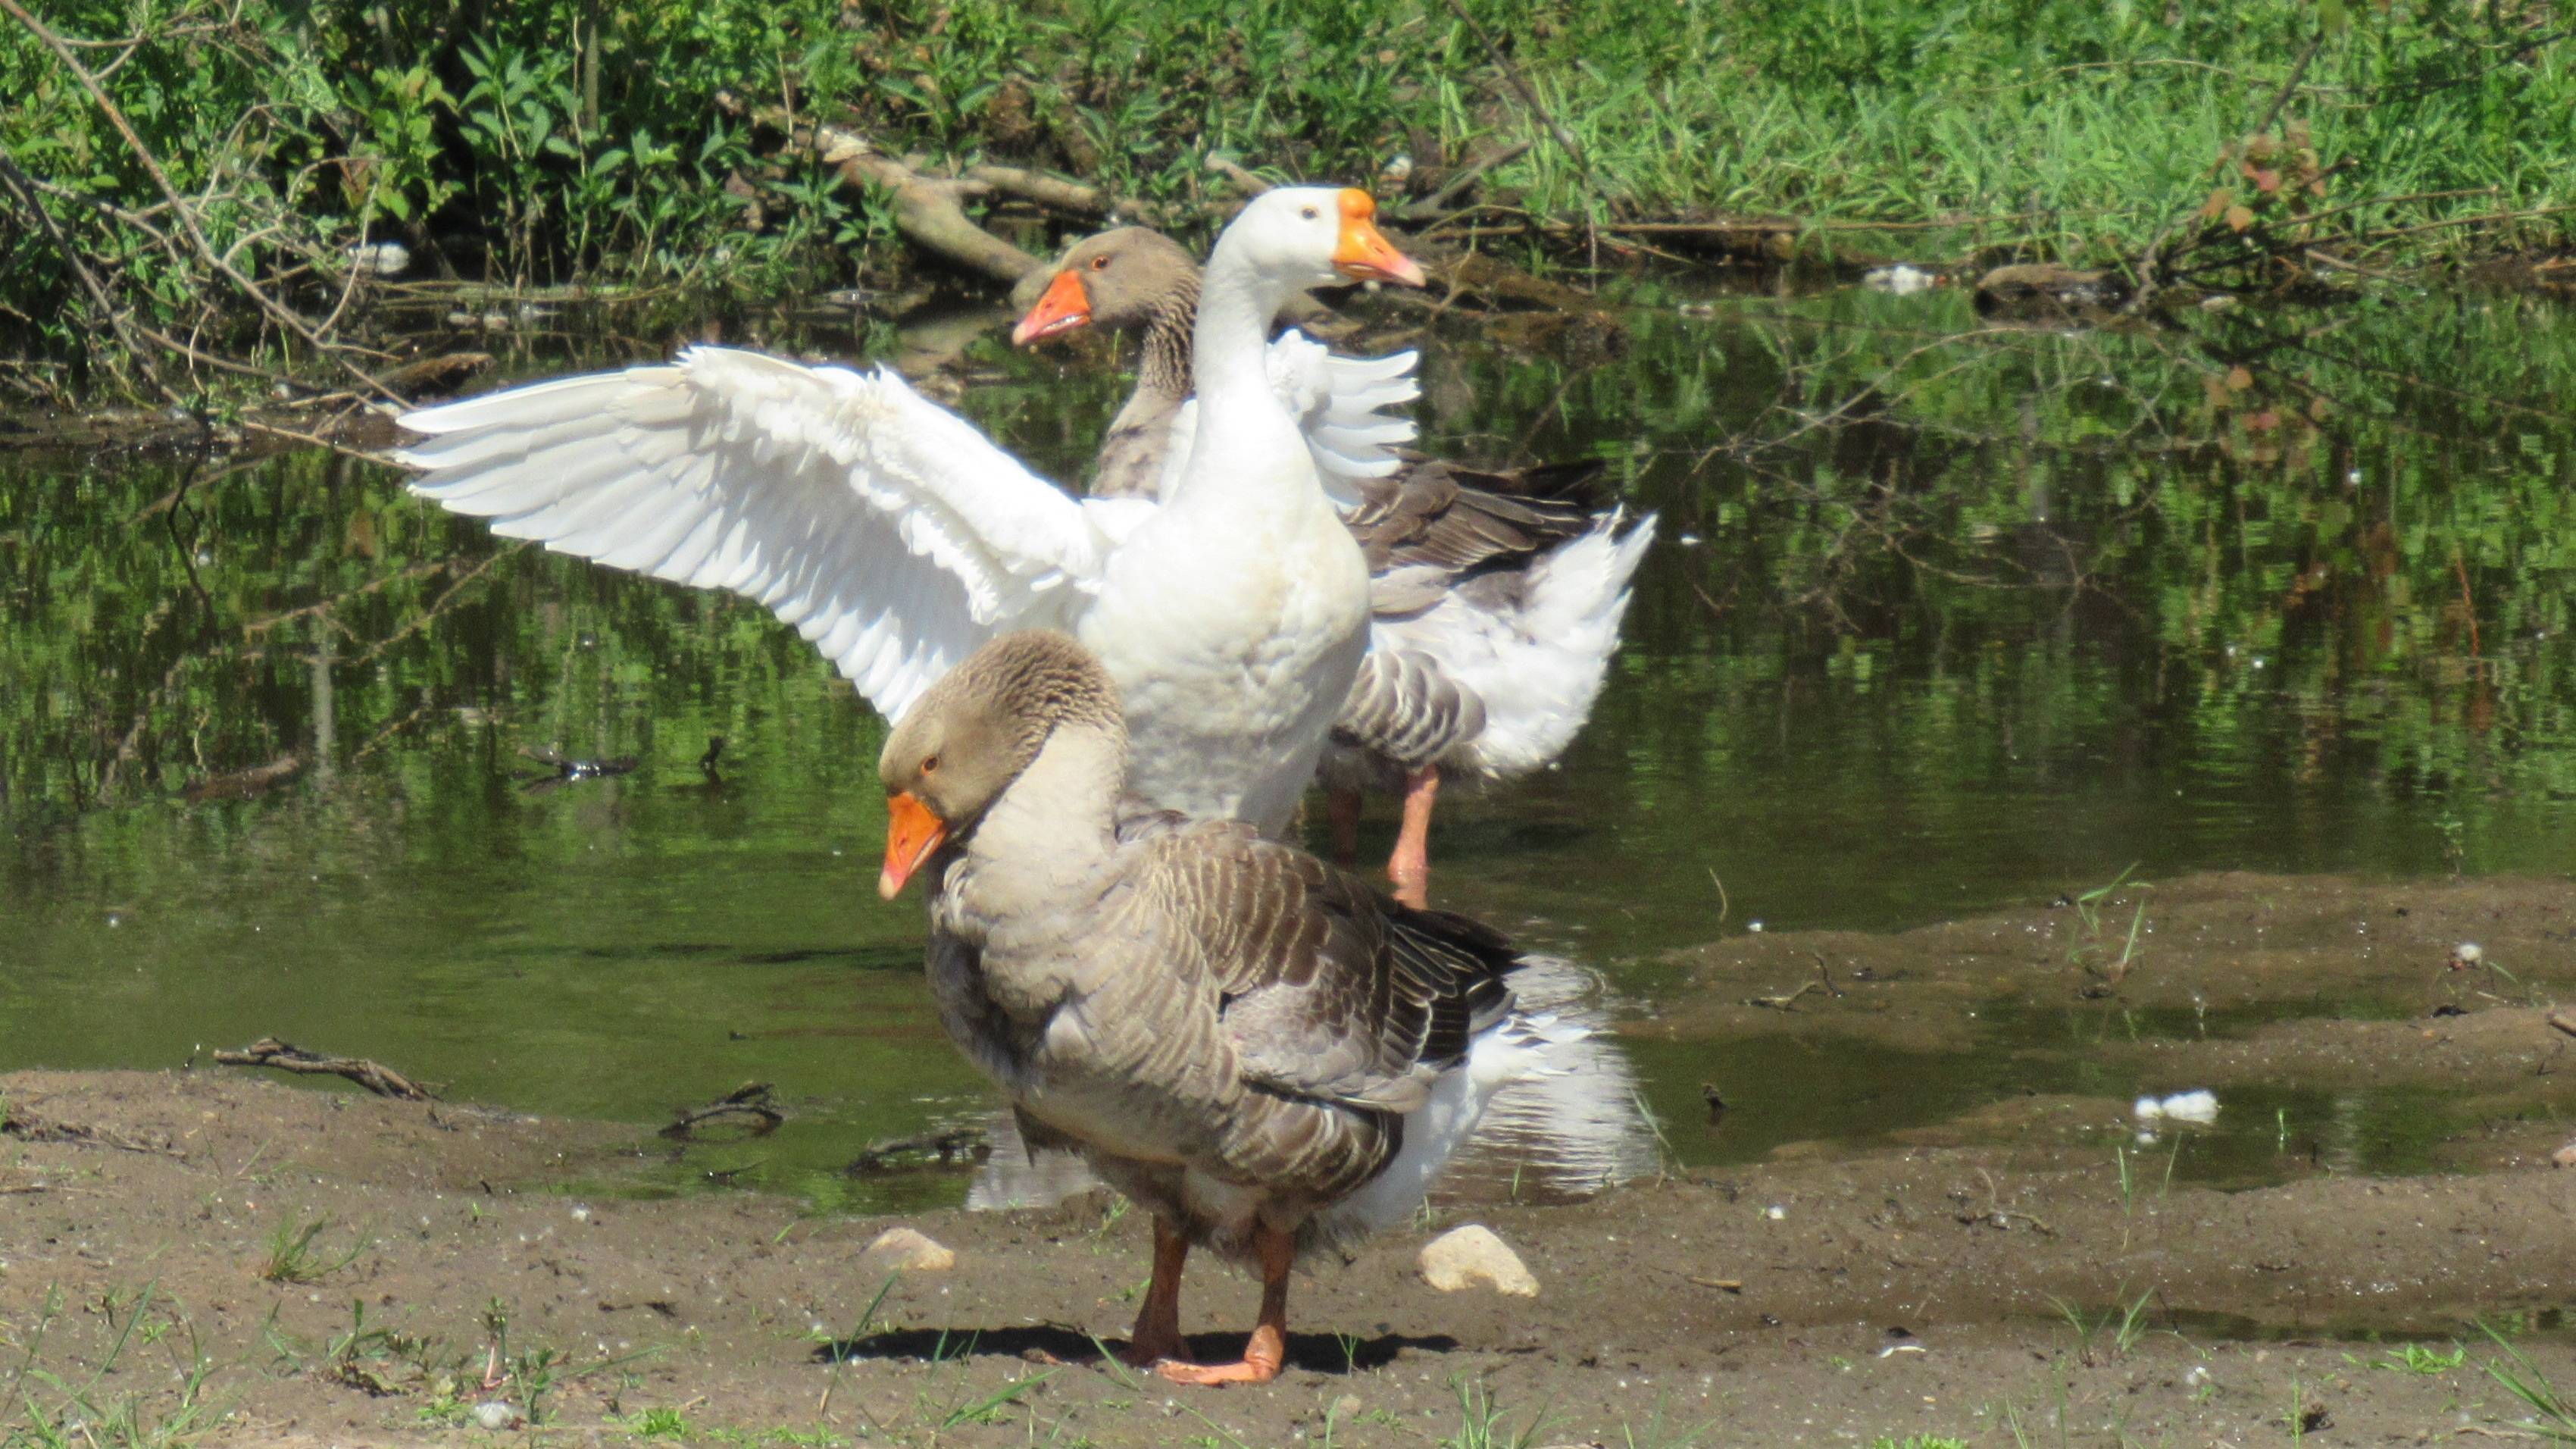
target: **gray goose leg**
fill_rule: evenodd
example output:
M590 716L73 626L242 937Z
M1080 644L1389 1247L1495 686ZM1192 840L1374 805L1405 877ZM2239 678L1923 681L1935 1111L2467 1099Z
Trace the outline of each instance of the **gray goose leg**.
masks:
M1188 1241L1179 1231L1158 1215L1154 1220L1154 1247L1152 1275L1133 1328L1128 1348L1117 1356L1131 1367L1148 1368L1162 1361L1186 1359L1186 1348L1179 1332L1179 1286L1189 1249Z

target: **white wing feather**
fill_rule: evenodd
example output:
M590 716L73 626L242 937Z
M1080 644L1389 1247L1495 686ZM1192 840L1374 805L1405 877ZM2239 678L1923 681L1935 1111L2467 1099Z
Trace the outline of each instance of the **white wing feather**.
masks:
M1414 441L1416 428L1409 416L1386 416L1378 410L1410 402L1420 394L1415 374L1419 354L1407 351L1378 358L1344 358L1292 328L1271 343L1265 360L1272 385L1299 423L1328 495L1345 510L1357 503L1356 481L1389 475L1403 465L1397 450ZM1195 427L1196 401L1193 397L1174 414L1157 495L1168 498L1188 457Z
M897 719L925 687L993 634L1020 627L1067 624L1097 585L1105 554L1151 505L1073 499L1002 452L967 422L925 400L891 372L804 366L744 351L699 347L668 364L562 379L408 414L399 423L428 439L394 455L426 474L411 487L456 512L491 518L494 533L694 587L722 588L761 602L817 646L885 718Z

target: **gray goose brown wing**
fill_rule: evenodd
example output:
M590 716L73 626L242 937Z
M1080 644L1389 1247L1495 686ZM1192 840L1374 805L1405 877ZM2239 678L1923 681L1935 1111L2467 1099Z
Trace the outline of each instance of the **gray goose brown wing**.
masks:
M1463 1063L1474 1036L1504 1019L1512 1003L1504 977L1521 959L1502 935L1463 916L1398 907L1345 871L1232 825L1200 825L1154 841L1150 871L1154 896L1202 953L1219 993L1220 1026L1236 1050L1243 1080L1270 1093L1401 1114L1420 1108L1438 1074Z

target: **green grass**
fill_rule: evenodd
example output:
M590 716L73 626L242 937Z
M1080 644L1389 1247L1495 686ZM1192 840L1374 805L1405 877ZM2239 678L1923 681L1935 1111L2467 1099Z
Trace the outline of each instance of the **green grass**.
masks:
M15 1361L0 1361L0 1449L178 1449L210 1431L224 1415L208 1392L219 1366L205 1353L191 1321L151 1282L129 1298L110 1292L99 1306L114 1336L87 1372L62 1372L48 1365L47 1342L64 1316L65 1302L59 1289L49 1289L34 1325L15 1345Z
M1550 1425L1544 1411L1534 1411L1515 1422L1514 1415L1506 1411L1483 1382L1462 1376L1451 1380L1459 1402L1460 1425L1455 1434L1441 1441L1442 1449L1524 1449L1539 1442L1541 1433Z
M2548 1377L2519 1350L2504 1333L2483 1320L2478 1325L2504 1356L2500 1359L2490 1359L2482 1365L2488 1374L2529 1411L2519 1427L2534 1437L2558 1443L2576 1443L2576 1402L2565 1397Z
M284 1285L313 1283L352 1264L368 1247L363 1234L341 1257L329 1258L317 1246L317 1240L331 1223L327 1215L319 1215L299 1223L293 1216L286 1219L271 1233L266 1257L259 1270L260 1279Z
M438 247L461 276L518 285L571 281L772 293L881 274L897 245L887 198L838 190L807 164L779 161L749 111L783 99L939 166L994 159L1070 171L1204 232L1212 151L1281 175L1368 182L1401 153L1428 184L1481 150L1535 142L1486 178L1498 206L1475 219L1517 237L1534 217L1568 243L1591 221L1712 216L1793 218L1808 244L1945 260L2023 252L2099 263L2138 254L2154 239L2245 281L2265 279L2253 253L2324 244L2376 268L2497 248L2563 245L2576 192L2576 46L2532 7L2404 0L2385 8L2284 0L2187 7L2063 0L1930 7L1899 0L1610 0L1597 4L1466 0L1473 28L1444 0L888 0L716 0L688 7L607 7L567 0L489 8L468 35L445 7L308 8L264 0L67 0L44 11L158 159L206 242L316 318L339 315L350 243L385 236ZM56 53L0 18L0 144L139 326L181 327L217 308L247 343L263 332L169 223L167 196ZM33 390L112 378L94 343L116 332L82 279L45 245L0 258L0 347L23 354L0 378ZM1485 36L1507 47L1545 122L1497 66Z

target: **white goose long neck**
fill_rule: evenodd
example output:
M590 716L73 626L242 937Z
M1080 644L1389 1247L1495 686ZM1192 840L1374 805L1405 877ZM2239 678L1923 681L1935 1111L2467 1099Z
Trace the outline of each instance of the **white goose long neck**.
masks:
M1281 461L1302 462L1306 456L1300 427L1270 384L1267 365L1270 325L1292 290L1262 275L1229 236L1221 239L1206 269L1193 335L1193 357L1198 407L1193 454L1183 472L1177 502L1196 496L1234 493L1287 479L1310 480L1311 467L1281 468Z

